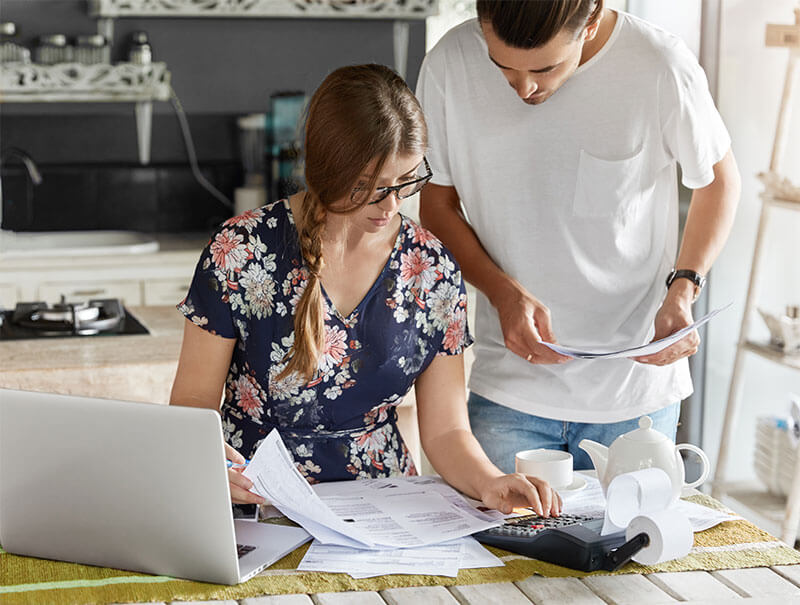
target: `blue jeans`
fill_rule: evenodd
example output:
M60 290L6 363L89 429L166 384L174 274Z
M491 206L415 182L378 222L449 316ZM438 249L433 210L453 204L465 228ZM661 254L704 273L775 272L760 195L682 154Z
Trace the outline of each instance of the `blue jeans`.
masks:
M505 473L515 473L515 455L518 451L541 448L566 450L573 455L574 470L593 469L590 457L577 445L584 437L608 446L619 435L637 428L639 417L614 423L582 423L548 419L521 412L495 403L472 392L468 402L469 417L473 433L490 459ZM680 401L648 415L653 420L653 428L663 433L674 441L680 409Z

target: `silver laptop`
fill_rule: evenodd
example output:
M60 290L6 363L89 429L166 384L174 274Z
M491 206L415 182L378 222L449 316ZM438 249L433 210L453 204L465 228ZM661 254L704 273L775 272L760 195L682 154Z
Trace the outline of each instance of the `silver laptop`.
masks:
M233 519L219 414L211 410L0 389L0 546L9 553L109 567L230 585L246 580L311 538L304 529Z

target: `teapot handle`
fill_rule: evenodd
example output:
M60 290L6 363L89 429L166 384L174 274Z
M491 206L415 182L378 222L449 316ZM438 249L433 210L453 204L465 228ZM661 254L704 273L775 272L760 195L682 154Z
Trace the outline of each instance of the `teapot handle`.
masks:
M682 450L682 449L691 451L698 455L702 462L703 466L703 470L700 477L690 484L684 484L684 488L694 488L706 481L710 471L710 463L704 451L698 447L687 443L685 443L676 445L676 450Z

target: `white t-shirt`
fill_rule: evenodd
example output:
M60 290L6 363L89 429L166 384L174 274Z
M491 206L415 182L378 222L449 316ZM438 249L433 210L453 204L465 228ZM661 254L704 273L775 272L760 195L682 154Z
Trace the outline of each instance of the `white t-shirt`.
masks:
M678 234L677 162L681 166L683 184L696 189L713 182L713 167L730 149L730 138L710 96L704 72L681 39L629 14L619 13L613 33L600 51L582 66L546 102L532 107L521 101L490 58L476 19L450 30L423 61L417 92L427 118L433 183L456 187L469 221L492 260L550 308L557 342L571 346L626 347L649 342L654 334L653 321L665 294L664 281L676 258ZM497 312L479 292L475 328L475 359L469 385L472 391L502 405L539 416L577 422L616 422L657 410L692 394L687 359L663 368L627 360L574 360L562 365L532 365L505 348Z

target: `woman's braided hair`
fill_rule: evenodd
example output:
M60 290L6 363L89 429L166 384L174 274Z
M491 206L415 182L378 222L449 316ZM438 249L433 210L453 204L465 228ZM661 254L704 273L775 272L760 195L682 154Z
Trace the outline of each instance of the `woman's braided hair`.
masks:
M288 364L277 376L278 381L295 372L309 382L316 372L319 358L325 349L324 306L320 277L324 264L322 241L327 213L350 213L366 204L387 158L395 154L423 154L427 144L427 132L421 107L408 86L394 71L382 65L370 64L339 68L327 76L310 100L305 123L304 149L306 190L296 222L300 247L307 273L307 284L295 309L294 324L294 342L288 354ZM352 198L352 193L366 167L375 162L369 183L358 188L364 192L361 197Z

